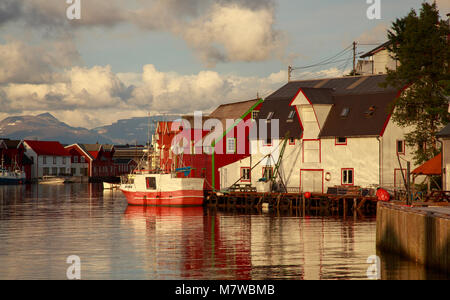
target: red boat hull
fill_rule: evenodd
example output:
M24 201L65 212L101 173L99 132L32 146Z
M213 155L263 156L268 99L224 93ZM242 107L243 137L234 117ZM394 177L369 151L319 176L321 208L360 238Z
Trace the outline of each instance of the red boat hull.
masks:
M181 191L159 192L134 192L122 190L126 198L129 205L138 206L178 206L176 207L185 206L202 206L204 199L203 190L185 190Z

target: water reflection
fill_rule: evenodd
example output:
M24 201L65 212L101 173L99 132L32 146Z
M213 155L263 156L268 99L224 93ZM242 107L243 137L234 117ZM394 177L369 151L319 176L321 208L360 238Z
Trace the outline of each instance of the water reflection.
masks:
M128 207L122 194L117 191L103 191L100 185L80 184L58 185L0 186L0 279L64 279L68 265L65 259L70 255L77 255L81 258L82 270L82 279L325 279L366 279L367 258L375 253L375 220L349 218L281 216L274 214L253 214L233 212L222 212L200 208ZM437 278L422 267L382 255L382 279L420 279Z

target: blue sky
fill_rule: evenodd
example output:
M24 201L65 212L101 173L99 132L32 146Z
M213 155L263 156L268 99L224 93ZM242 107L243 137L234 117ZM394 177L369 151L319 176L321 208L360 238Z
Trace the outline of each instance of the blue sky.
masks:
M68 5L62 0L2 0L0 6L0 118L12 115L35 114L50 112L60 119L72 125L90 128L111 123L121 118L144 116L148 113L191 113L195 110L208 111L223 103L247 100L258 95L266 96L287 82L287 65L302 66L318 62L337 53L355 41L372 44L386 42L386 30L393 21L406 15L413 8L419 10L422 0L381 0L381 20L368 20L366 12L370 5L364 0L327 0L305 1L281 0L137 0L130 1L108 0L81 0L81 20L68 20L66 16ZM309 70L310 74L296 71L293 78L302 79L317 77L343 76L351 67L351 52L339 58L344 62ZM439 0L438 5L442 11L450 12L450 1ZM358 52L370 50L375 45L359 46Z

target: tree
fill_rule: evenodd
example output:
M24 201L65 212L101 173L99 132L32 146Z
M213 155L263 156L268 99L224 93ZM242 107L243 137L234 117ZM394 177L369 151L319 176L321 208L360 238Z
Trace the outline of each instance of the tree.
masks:
M419 15L413 10L405 17L395 21L388 33L390 43L388 49L392 58L398 61L398 66L396 70L388 70L386 80L382 86L392 86L402 90L401 94L391 105L389 109L392 113L393 121L401 127L413 127L412 131L405 136L407 145L415 148L414 159L418 165L438 154L439 150L435 136L441 128L450 121L448 94L449 90L448 83L450 71L450 45L449 41L450 33L449 24L440 19L436 4L423 3Z

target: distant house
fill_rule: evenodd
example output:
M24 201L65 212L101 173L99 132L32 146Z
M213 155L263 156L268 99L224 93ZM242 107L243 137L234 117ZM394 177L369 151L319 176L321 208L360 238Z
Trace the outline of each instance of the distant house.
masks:
M116 169L113 158L114 152L114 146L110 145L94 144L74 144L65 147L68 153L70 153L72 165L71 174L74 176L78 176L94 178L107 177L111 177L116 176Z
M30 158L25 155L25 147L23 141L19 140L0 139L0 166L8 170L12 170L19 169L25 172L27 180L31 180L31 168L33 163Z
M396 70L398 66L399 62L391 57L388 50L388 46L392 43L387 42L380 45L368 52L360 56L361 60L358 61L357 68L357 73L361 75L373 75L386 74L386 69L392 70Z
M26 155L32 159L33 163L31 170L31 179L36 179L48 175L59 176L70 175L71 169L71 164L70 155L58 141L39 141L25 140L24 144L26 151Z
M387 109L389 105L401 92L392 88L386 89L380 87L379 83L384 81L386 75L376 75L299 81L290 82L265 99L258 120L271 124L277 119L280 125L279 139L263 140L259 131L257 139L251 141L252 153L251 157L221 167L221 187L226 188L242 177L242 168L251 168L250 181L255 187L257 181L273 171L278 154L287 132L290 132L289 139L280 167L281 176L288 189L321 193L334 186L358 186L365 187L382 186L389 189L402 189L402 173L406 172L406 160L412 161L412 150L405 145L404 137L409 129L398 127L391 119L391 115ZM273 149L273 159L265 160L264 148ZM399 158L403 165L398 164Z

